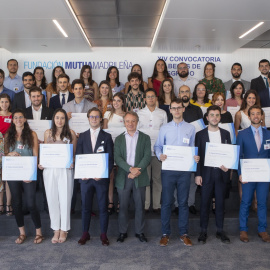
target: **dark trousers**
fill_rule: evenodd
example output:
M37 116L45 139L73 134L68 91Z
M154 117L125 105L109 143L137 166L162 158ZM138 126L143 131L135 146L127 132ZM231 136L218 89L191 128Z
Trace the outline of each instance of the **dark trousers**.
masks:
M209 218L209 211L213 194L214 191L215 195L215 206L216 206L215 210L216 226L218 231L223 231L224 213L224 209L226 189L227 183L225 183L222 177L222 173L221 169L217 168L211 168L210 179L202 179L201 196L200 222L201 231L206 232L207 230Z
M43 202L44 210L48 210L48 206L46 194L45 189L43 177L43 170L38 169L37 172L37 178L39 182L39 188L41 189L43 197Z
M81 186L82 208L82 228L83 232L88 232L90 226L91 216L93 201L94 193L96 192L97 199L99 210L100 223L101 233L107 233L108 223L109 219L108 208L108 195L109 183L109 179L102 179L97 181L93 179L87 180L80 180Z
M25 202L27 209L30 211L31 217L36 229L42 228L41 227L41 225L40 214L37 208L36 203L36 181L33 181L29 183L26 183L22 181L8 181L12 197L12 204L14 212L15 217L18 227L23 227L24 225L24 217L22 207L22 194L24 191Z
M75 210L77 198L78 189L80 184L78 179L74 179L73 196L72 194L71 209L74 210Z

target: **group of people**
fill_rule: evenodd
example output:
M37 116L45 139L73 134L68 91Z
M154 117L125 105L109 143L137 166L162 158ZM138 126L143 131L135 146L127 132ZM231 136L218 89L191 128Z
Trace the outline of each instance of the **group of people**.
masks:
M205 146L207 142L231 144L230 132L219 127L219 123L234 123L237 141L240 146L240 158L269 158L269 151L263 146L270 137L270 131L261 127L265 126L265 115L260 105L270 107L269 89L270 77L269 73L270 67L269 61L264 59L259 62L260 77L253 79L250 83L241 79L242 67L240 63L234 63L231 68L232 80L224 83L215 76L215 64L207 63L204 68L204 78L199 81L189 75L189 69L187 63L178 63L178 76L174 81L168 72L166 62L160 59L155 64L153 74L146 84L143 80L141 65L135 64L132 68L125 85L120 82L118 69L113 66L108 69L106 79L98 85L92 78L91 66L82 66L80 78L72 81L61 66L55 67L52 74L52 82L47 85L43 67L36 67L33 73L26 71L21 78L17 73L19 63L13 58L6 63L10 74L5 78L4 70L0 69L0 156L38 156L40 143L49 144L73 144L73 162L68 169L52 168L45 168L38 162L38 178L44 182L44 202L48 209L54 234L51 240L53 244L65 242L70 229L70 213L75 212L76 196L79 184L81 193L82 211L82 236L77 243L84 245L90 238L89 232L94 194L96 193L98 202L102 245L109 245L107 234L109 215L115 211L113 193L116 186L118 195L118 203L117 207L119 230L118 242L123 242L127 237L129 210L129 201L132 193L135 207L135 236L142 242L147 242L144 232L145 216L152 204L153 212L161 215L162 235L159 246L167 246L171 232L170 227L171 210L174 202L177 210L180 240L190 247L192 242L188 235L188 226L189 212L196 215L195 198L196 186L201 186L200 222L201 232L197 241L206 244L209 213L211 202L215 212L217 230L216 235L223 243L230 243L230 239L223 230L224 212L224 202L230 177L230 170L224 166L217 168L204 166ZM40 216L36 203L36 181L0 181L0 214L15 215L20 234L15 242L20 245L26 240L23 204L30 213L36 229L34 243L38 244L43 241ZM267 223L267 203L269 182L243 183L239 166L239 190L241 201L239 218L240 222L240 241L248 242L248 221L249 209L254 196L259 218L258 232L263 241L270 242L270 237L266 231ZM94 178L74 179L75 155L95 153L109 153L109 178ZM183 146L198 146L198 154L193 158L197 164L197 172L166 170L162 170L162 163L168 158L163 152L164 145ZM69 128L69 121L74 113L86 113L90 128L80 134ZM45 131L44 139L40 140L35 132L31 130L27 121L31 119L36 120L52 120L52 127ZM193 122L202 119L207 127L196 133ZM240 107L234 118L229 111L230 107ZM6 193L6 207L4 206L3 189ZM117 133L115 137L111 134L112 130ZM232 97L226 99L229 91Z

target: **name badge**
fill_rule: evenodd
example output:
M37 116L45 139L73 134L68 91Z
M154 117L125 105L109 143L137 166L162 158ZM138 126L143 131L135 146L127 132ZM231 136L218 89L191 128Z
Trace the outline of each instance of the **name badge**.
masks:
M266 150L270 149L270 143L269 142L270 140L266 140L266 144L264 144L264 150Z
M70 142L70 140L65 137L64 136L63 141L64 143L69 144Z
M183 138L183 143L189 144L190 139L186 138Z
M24 145L20 144L16 147L19 149L24 149Z
M6 123L11 123L11 119L9 118L5 118L4 121Z
M97 149L97 153L104 152L104 148L105 147L101 146Z
M133 112L136 112L136 114L139 110L139 108L135 108L134 107Z
M16 92L20 89L18 87L14 87L14 91Z

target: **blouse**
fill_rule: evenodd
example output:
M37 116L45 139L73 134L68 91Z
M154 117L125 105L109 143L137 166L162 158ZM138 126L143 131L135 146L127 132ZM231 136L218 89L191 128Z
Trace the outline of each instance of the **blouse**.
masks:
M233 98L229 98L231 99L226 100L226 103L224 107L224 110L227 110L228 105L230 107L235 107L239 106L237 100Z
M220 92L224 94L226 96L225 86L224 85L221 79L215 77L211 80L206 80L208 79L204 78L198 82L202 82L206 85L206 89L207 89L209 94L212 94L216 92Z
M12 115L8 116L0 116L0 131L3 135L3 137L9 128L11 124L12 119Z
M98 109L102 112L102 117L103 117L106 111L110 111L112 108L112 106L113 102L109 100L107 100L107 101L104 105L101 99L99 99L93 102L96 103L98 105Z
M112 117L110 119L111 111L106 111L104 115L104 119L108 119L108 129L113 128L115 128L124 127L124 123L123 116L118 115L114 113Z

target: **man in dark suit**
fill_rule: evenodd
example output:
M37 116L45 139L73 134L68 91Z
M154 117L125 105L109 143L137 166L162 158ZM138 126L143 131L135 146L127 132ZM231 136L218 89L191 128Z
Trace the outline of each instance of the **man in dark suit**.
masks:
M101 129L102 115L98 108L94 107L87 112L87 116L89 120L90 129L79 135L76 152L76 155L84 154L103 153L109 153L109 171L108 178L96 179L88 178L79 180L81 184L82 212L83 233L78 242L80 245L84 245L90 238L89 230L90 224L94 192L96 192L98 202L101 232L100 238L103 245L107 246L109 245L109 241L107 237L107 232L109 215L107 210L108 202L109 176L113 168L114 161L113 154L113 143L111 135Z
M256 78L251 80L251 85L250 89L256 90L258 93L266 88L269 88L269 85L267 79L269 73L270 67L269 61L266 59L262 59L259 63L259 69L261 73L261 75L260 76Z
M242 182L242 198L240 206L239 218L240 224L240 240L243 242L248 242L249 240L247 232L248 230L248 224L249 208L250 208L254 193L255 190L256 192L258 207L257 213L258 215L258 236L265 242L270 243L270 235L266 232L267 222L267 204L269 189L269 182L259 182L260 178L257 182L251 182L247 183L242 177L241 167L239 166L238 172L239 176L239 181ZM254 105L248 109L248 113L251 123L250 127L239 132L236 143L240 146L240 159L253 159L257 158L262 159L270 159L270 150L265 147L270 139L270 131L262 128L261 123L263 115L263 110L258 105Z
M267 77L268 84L268 88L263 89L263 90L258 92L258 94L260 98L261 107L270 107L270 86L269 88L270 84L270 73L268 73L268 79Z
M216 168L204 166L206 142L215 143L231 144L230 133L227 131L218 127L221 117L221 110L219 106L214 105L207 108L207 113L208 127L197 133L195 139L195 144L198 148L198 154L200 158L195 175L195 180L196 184L201 186L201 198L200 221L201 232L198 241L206 244L207 234L207 230L209 218L209 210L213 193L215 191L216 205L216 210L215 214L217 231L216 237L221 239L222 243L230 243L230 240L223 231L225 195L227 183L229 180L229 172L227 168L223 166Z
M75 98L74 94L69 92L68 88L69 84L69 80L70 80L68 75L63 73L59 75L57 79L57 86L59 90L59 94L54 96L50 99L49 106L51 108L54 110L55 110L58 108L62 108L63 105L69 102Z

